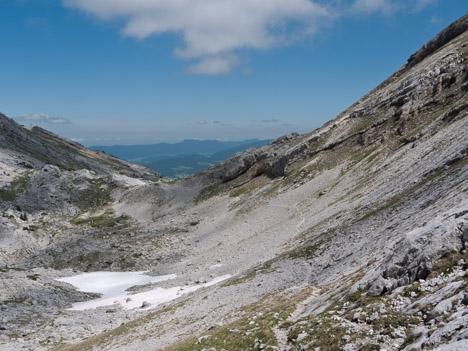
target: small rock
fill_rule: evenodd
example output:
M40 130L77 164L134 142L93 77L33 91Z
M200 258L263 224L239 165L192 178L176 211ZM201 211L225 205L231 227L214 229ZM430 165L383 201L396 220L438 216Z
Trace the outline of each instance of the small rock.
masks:
M142 308L146 308L152 305L150 304L152 303L146 302L148 301L143 301L141 307Z
M198 338L198 342L199 344L203 342L203 341L208 339L211 338L211 335L206 335L202 336Z
M303 340L307 337L308 337L308 333L307 332L303 332L299 334L297 338L297 342L301 342Z
M391 336L393 339L404 338L406 337L406 335L403 331L399 330L395 330L395 331L391 333Z
M379 313L376 312L374 313L370 316L368 320L371 322L372 322L379 319L380 317Z
M465 293L463 299L461 301L462 304L466 306L467 304L468 306L468 293Z

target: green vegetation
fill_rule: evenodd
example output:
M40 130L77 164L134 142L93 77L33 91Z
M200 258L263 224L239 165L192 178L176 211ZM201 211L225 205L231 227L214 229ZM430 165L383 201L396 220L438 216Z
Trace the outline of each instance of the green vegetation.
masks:
M31 275L27 275L27 278L31 280L35 281L41 276L38 274L33 274Z
M320 174L324 171L330 169L331 167L323 162L319 159L315 159L317 160L311 164L305 166L297 169L287 176L283 184L283 188L291 184L300 182L305 179L311 180Z
M195 199L195 203L199 203L209 199L221 193L223 189L223 184L215 184L206 187L202 189Z
M230 350L275 350L277 345L274 328L280 326L287 326L289 323L284 323L290 314L295 308L297 303L305 297L306 290L292 297L280 295L263 299L263 300L255 304L244 309L245 317L238 320L225 326L216 328L201 335L186 340L172 346L166 348L165 351L200 351L212 348Z
M374 147L369 149L365 149L359 152L354 154L350 157L349 156L349 161L346 167L342 168L341 173L340 171L340 176L342 176L349 172L353 167L359 163L375 152L378 148L379 147ZM375 153L375 154L370 157L369 157L368 162L369 163L377 157L379 153Z
M106 181L102 178L95 179L87 179L89 186L83 191L81 193L77 202L77 206L83 209L97 208L105 205L112 201L110 194Z
M452 273L458 261L462 259L468 260L468 253L462 254L463 253L454 252L444 257L433 264L433 270L428 278L432 278L441 274L442 273L447 274Z
M320 247L326 240L323 238L317 242L313 244L303 246L288 253L288 257L294 259L301 258L306 259L310 259L318 256L317 252Z
M363 346L362 346L359 351L379 351L381 349L379 344L367 344Z
M239 284L244 283L255 278L257 274L264 274L273 272L273 270L271 266L273 264L269 261L264 263L261 267L250 270L250 272L238 278L227 281L223 286L230 286Z
M348 343L342 339L345 334L346 336L347 329L338 322L333 319L334 316L325 312L317 315L311 315L303 318L294 324L289 333L288 337L289 341L294 342L302 332L307 332L306 336L302 338L301 343L308 344L311 350L318 347L324 351L334 351L341 350L345 343ZM352 336L356 338L357 334Z
M379 120L381 118L378 116L374 116L367 119L364 119L355 124L351 131L351 134L355 134L365 130L366 129L371 126Z
M27 171L14 179L7 188L0 189L0 200L7 202L13 202L16 200L17 196L24 192L27 187L29 183L31 171Z
M250 193L248 187L243 186L245 187L240 187L235 189L229 193L229 196L232 197L238 197L244 194Z
M82 218L76 217L69 222L74 225L88 225L94 228L113 227L117 226L128 225L127 221L129 220L129 217L123 215L119 217L113 217L108 214L102 214L104 215Z

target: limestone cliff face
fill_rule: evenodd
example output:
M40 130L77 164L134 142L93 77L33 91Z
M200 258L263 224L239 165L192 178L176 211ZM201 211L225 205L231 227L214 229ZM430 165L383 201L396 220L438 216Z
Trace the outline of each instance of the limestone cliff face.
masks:
M464 16L415 53L401 69L334 119L310 134L289 134L265 146L239 153L222 163L190 177L178 180L158 179L156 175L103 154L94 153L41 129L28 130L0 115L0 160L3 170L0 181L0 269L1 288L0 348L12 351L26 346L33 349L102 350L319 350L468 350L468 306L467 283L468 253L468 16ZM66 305L92 297L52 278L87 271L122 271L148 270L157 275L175 273L178 279L165 283L164 288L196 285L229 274L232 279L179 298L179 302L156 307L152 313L144 309L126 310L119 305L81 312L63 311ZM132 292L147 291L154 286L133 287Z

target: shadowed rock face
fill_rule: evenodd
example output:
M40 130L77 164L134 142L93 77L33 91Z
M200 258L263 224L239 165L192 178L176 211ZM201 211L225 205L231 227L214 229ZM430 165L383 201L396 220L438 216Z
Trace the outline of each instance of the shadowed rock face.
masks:
M39 127L26 128L17 124L17 123L0 113L0 146L5 150L15 151L30 159L36 165L52 164L67 169L87 169L103 173L109 173L113 170L117 170L128 175L133 175L155 180L160 177L157 173L141 166L137 166L103 153L93 152L88 150L81 145L70 140L61 137Z
M0 348L7 350L30 349L105 350L245 350L254 349L323 350L462 350L468 348L467 265L468 225L468 64L468 16L464 16L415 53L401 69L326 125L308 134L289 134L265 146L239 153L222 163L190 177L177 180L159 179L147 170L101 154L92 153L80 146L41 129L26 130L2 115L0 121L1 130L0 219ZM160 286L170 288L205 284L203 288L164 306L152 306L154 312L109 306L82 312L65 311L72 303L93 298L54 278L100 271L150 271L154 275L177 274L177 278ZM158 285L132 286L131 292L153 291ZM211 287L205 283L230 274L232 279Z
M453 23L436 36L436 37L428 42L418 51L409 57L407 65L408 68L412 67L420 62L425 58L433 53L461 34L462 34L468 30L468 20L467 22L468 15L465 15L457 21Z

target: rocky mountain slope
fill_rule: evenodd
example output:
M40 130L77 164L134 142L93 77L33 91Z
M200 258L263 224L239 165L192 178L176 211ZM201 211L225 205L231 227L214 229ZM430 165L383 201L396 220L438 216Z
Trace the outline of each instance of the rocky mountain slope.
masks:
M468 242L468 16L464 16L415 53L400 70L329 123L309 134L285 136L263 147L247 150L214 167L184 179L168 181L139 168L88 151L39 129L28 131L2 116L2 147L0 159L2 166L0 244L0 310L0 345L2 350L318 350L468 350L468 296L467 292ZM175 274L174 279L134 286L125 301L82 310L69 310L73 303L98 297L57 279L95 271L146 271L155 276ZM152 291L175 292L176 299L159 303L145 301L137 308L125 308L127 304Z

